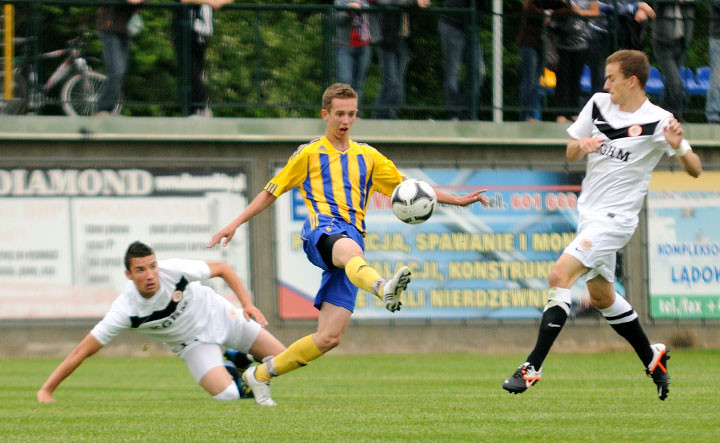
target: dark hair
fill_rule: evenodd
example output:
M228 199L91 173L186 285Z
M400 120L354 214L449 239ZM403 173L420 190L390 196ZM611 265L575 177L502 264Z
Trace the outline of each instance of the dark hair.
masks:
M614 63L618 63L620 71L624 77L628 78L632 76L636 76L641 86L645 88L649 75L649 61L647 56L644 52L636 50L626 50L617 51L610 55L606 60L606 64Z
M140 258L149 256L155 254L152 248L143 243L139 241L135 241L129 245L124 258L124 262L125 266L128 271L130 270L130 263L133 258Z
M329 111L332 105L332 100L336 98L345 99L359 98L356 92L350 85L342 83L334 83L327 88L324 92L322 98L322 108Z

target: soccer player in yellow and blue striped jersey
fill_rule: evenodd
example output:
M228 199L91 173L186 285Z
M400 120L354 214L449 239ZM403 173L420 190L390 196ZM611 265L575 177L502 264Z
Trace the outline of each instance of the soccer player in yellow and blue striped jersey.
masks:
M364 260L365 212L372 193L376 191L390 196L396 186L405 179L392 162L373 147L350 139L349 132L357 117L357 94L349 85L337 83L327 88L323 95L321 114L326 123L325 135L299 147L282 170L273 178L240 215L211 239L207 247L212 247L224 238L223 246L231 240L237 228L268 207L282 194L297 187L304 198L309 214L302 233L304 249L309 260L323 270L322 282L314 302L315 307L320 310L317 332L302 338L292 344L283 352L259 366L250 367L242 377L252 389L258 404L271 405L269 382L271 377L283 374L305 365L338 345L349 323L354 307L358 288L364 289L384 300L386 308L393 313L401 308L401 295L410 280L410 270L402 266L391 279L384 279ZM463 196L454 196L435 189L439 203L465 206L478 201L486 206L489 201L481 194L486 190L479 190Z

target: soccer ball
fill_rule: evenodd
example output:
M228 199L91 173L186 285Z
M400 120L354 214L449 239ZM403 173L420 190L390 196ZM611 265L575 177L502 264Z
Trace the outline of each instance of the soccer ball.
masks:
M411 224L419 224L429 219L433 213L437 201L437 197L433 188L428 183L418 180L410 179L404 181L395 188L391 197L391 203L394 214L403 222Z

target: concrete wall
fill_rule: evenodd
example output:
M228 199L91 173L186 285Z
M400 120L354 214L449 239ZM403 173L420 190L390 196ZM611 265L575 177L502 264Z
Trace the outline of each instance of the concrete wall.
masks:
M324 132L324 123L319 119L163 119L35 117L3 117L0 121L0 168L33 167L76 167L80 166L129 167L239 166L248 171L249 199L262 190L274 167L284 164L298 145ZM480 168L526 168L582 171L585 163L567 164L564 157L565 126L556 124L409 121L391 122L359 120L353 130L353 138L374 145L400 166L456 166ZM338 352L456 351L485 352L528 352L535 340L537 325L533 322L432 322L353 324ZM642 223L626 250L625 272L628 297L645 324L651 339L679 345L685 342L703 347L720 348L720 324L682 323L664 322L655 324L648 321L646 301L645 227ZM275 263L273 254L261 253L273 244L273 213L267 210L250 223L251 268L256 304L271 321L270 330L287 344L314 330L315 323L308 321L282 321L276 318ZM0 322L0 356L39 355L65 355L89 330L96 320L45 322ZM557 351L590 351L630 348L600 319L588 319L570 324L557 341ZM688 137L708 169L720 167L720 127L704 125L688 125ZM102 352L115 353L142 353L144 340L132 334L125 334ZM675 160L664 159L658 169L676 168ZM149 353L167 352L159 344L148 343Z

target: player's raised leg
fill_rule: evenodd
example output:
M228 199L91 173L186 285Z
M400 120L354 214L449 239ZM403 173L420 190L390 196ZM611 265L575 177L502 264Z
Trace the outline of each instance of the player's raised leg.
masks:
M549 291L548 302L544 309L536 343L534 348L526 360L503 384L503 389L515 394L521 393L538 382L541 377L542 365L553 344L563 327L570 311L571 301L570 288L578 278L588 271L579 260L565 252L554 265L549 277L549 282L551 287Z
M339 268L344 268L348 278L354 285L375 295L383 300L387 309L392 312L400 310L402 293L410 282L411 271L405 266L399 268L393 277L388 280L383 279L365 260L362 248L352 239L345 237L336 239L332 247L332 264Z
M608 282L600 275L587 282L593 306L599 310L613 329L630 343L646 369L647 374L651 376L658 388L658 395L661 400L665 399L669 391L669 376L666 362L669 357L667 349L663 344L651 345L639 321L637 314L627 300L615 292L613 283Z

